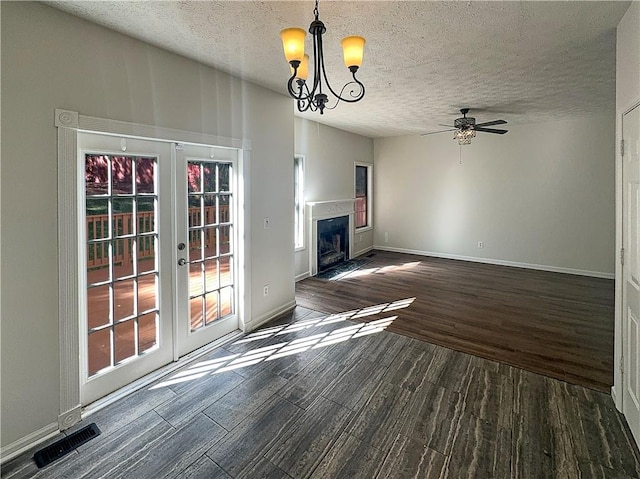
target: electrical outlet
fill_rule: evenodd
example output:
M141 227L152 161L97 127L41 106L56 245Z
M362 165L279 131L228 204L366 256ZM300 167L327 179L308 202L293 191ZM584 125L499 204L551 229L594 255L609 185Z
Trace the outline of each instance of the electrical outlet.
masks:
M482 249L483 247L484 249L484 243L483 241L479 241L478 244L478 248Z
M265 217L264 220L264 229L269 229L270 223L270 219L267 217Z
M389 237L388 232L385 232L384 235L384 242L387 243L389 242Z
M264 297L268 296L269 292L269 285L267 284L266 283L263 287L263 295Z

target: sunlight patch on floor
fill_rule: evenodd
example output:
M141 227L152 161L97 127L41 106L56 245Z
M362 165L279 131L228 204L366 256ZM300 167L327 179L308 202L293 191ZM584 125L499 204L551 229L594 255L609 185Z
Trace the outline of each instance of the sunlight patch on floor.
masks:
M199 379L205 376L243 368L263 362L270 361L366 336L384 331L398 316L393 316L385 318L341 327L304 337L252 349L243 353L230 354L222 357L198 362L150 388L155 389ZM232 346L271 339L282 335L342 322L352 319L361 318L409 307L416 298L412 297L388 303L384 303L350 311L334 314L324 317L313 318L271 327L249 334L232 344Z

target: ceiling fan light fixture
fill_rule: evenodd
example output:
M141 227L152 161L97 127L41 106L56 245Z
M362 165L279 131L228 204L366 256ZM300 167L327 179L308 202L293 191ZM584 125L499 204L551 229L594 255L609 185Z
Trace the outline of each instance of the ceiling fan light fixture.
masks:
M460 146L461 145L466 145L471 144L471 139L476 136L475 130L471 129L462 129L455 131L453 139L457 139Z
M304 54L304 38L306 34L301 28L287 28L281 31L281 35L285 57L291 68L291 76L288 81L287 88L289 95L295 100L298 111L303 112L308 110L319 111L322 115L325 108L334 109L340 101L354 103L361 100L365 93L365 87L356 77L356 73L362 64L365 40L362 36L350 36L343 39L342 44L344 61L352 76L352 80L346 83L338 94L330 85L325 67L322 36L326 31L326 27L319 19L318 0L315 0L314 19L310 25L309 30L313 39L313 80L307 85L309 56ZM332 107L327 106L330 98L327 93L331 93L337 100Z

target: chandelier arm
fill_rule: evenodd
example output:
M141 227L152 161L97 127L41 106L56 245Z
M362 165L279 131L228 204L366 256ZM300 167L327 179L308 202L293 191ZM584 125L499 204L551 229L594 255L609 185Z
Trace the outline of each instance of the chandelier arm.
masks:
M339 101L343 101L349 103L354 103L360 100L364 97L365 92L365 88L363 83L356 78L356 74L358 67L349 67L353 77L353 81L346 83L342 88L339 94L335 92L331 86L329 81L327 77L326 71L324 67L324 60L322 57L322 74L326 83L326 85L329 90ZM355 89L349 92L351 98L346 98L342 96L345 90L348 86L356 83L359 87L359 91L354 94Z
M314 52L314 83L312 91L309 93L312 98L318 89L318 93L322 93L321 71L323 71L323 58L322 37L322 33L319 31L313 34Z
M300 93L300 98L297 98L297 105L298 111L303 112L308 110L315 111L318 109L314 107L313 97L311 95L305 82L299 81ZM302 96L303 89L306 90L306 94Z

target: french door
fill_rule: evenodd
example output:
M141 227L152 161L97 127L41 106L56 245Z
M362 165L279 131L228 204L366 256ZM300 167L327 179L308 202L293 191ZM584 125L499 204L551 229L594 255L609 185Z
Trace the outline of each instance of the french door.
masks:
M228 333L238 329L237 308L237 278L236 229L236 203L235 168L237 164L237 150L221 148L178 145L176 153L177 165L177 197L183 200L177 210L178 276L178 297L183 298L178 304L178 317L185 319L178 323L177 338L178 355L183 355Z
M78 139L83 194L80 209L82 283L81 290L81 403L85 405L122 387L189 352L237 328L234 229L236 150L184 147L166 142L123 138L80 132Z

